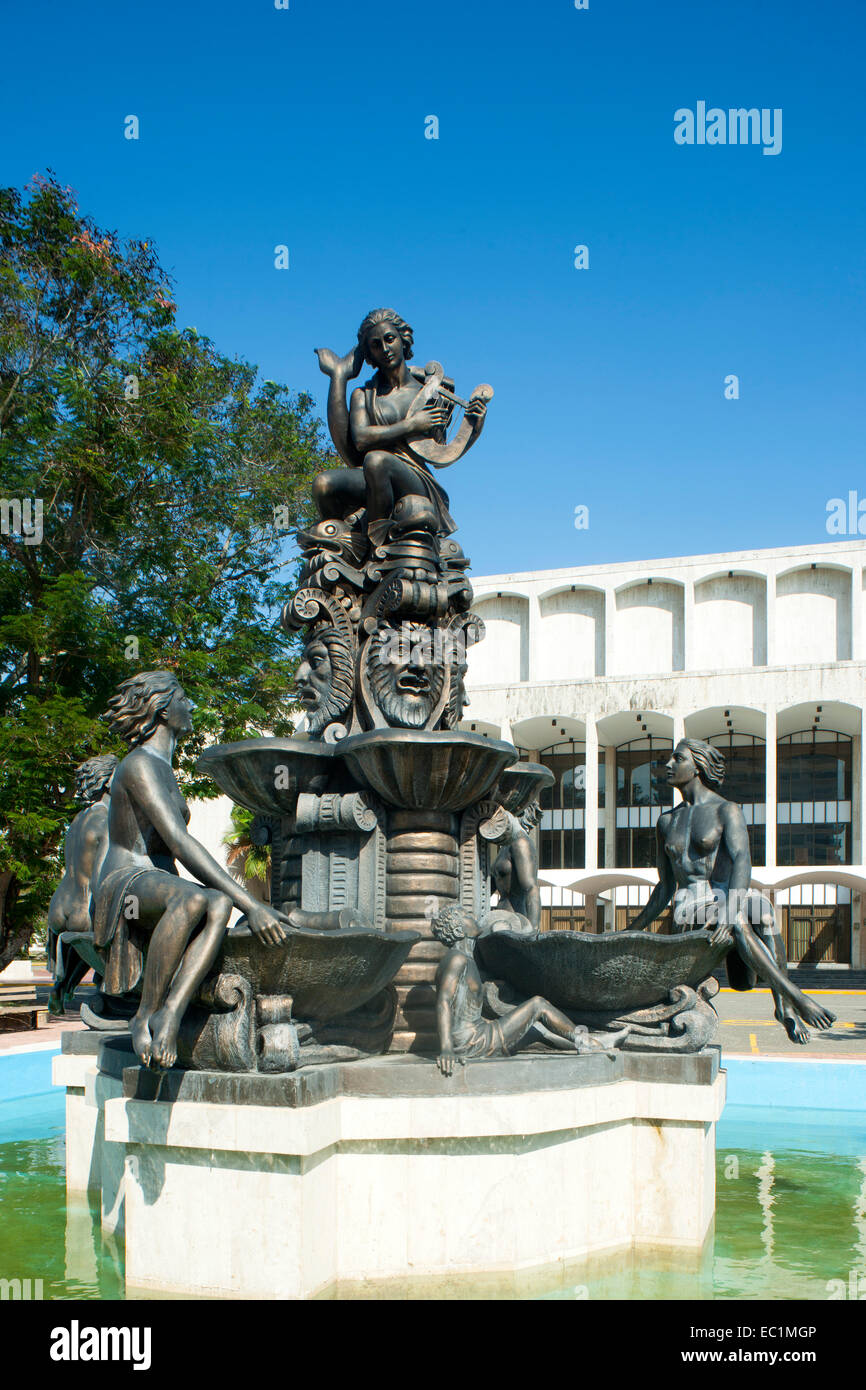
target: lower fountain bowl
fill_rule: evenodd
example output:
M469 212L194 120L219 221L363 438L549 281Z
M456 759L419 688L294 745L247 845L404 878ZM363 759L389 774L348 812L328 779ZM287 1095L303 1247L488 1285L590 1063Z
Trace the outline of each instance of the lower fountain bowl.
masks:
M363 1006L391 982L421 934L411 931L392 932L350 927L331 931L292 930L283 946L267 947L247 928L242 927L226 934L218 966L220 974L238 974L249 981L256 995L291 995L293 1018L326 1021L341 1016Z
M695 987L713 974L730 950L729 944L711 946L709 930L698 930L670 936L638 931L613 932L597 935L559 930L530 937L502 931L480 938L476 950L477 959L489 976L505 981L526 997L538 995L565 1011L624 1011L653 1006L666 999L673 988L680 985Z

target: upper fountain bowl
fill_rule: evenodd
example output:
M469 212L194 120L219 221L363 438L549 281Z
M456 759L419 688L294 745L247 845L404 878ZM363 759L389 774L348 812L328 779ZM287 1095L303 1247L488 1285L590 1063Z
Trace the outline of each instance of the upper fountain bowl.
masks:
M205 749L197 761L196 770L210 777L236 803L254 812L284 815L294 813L299 793L306 792L320 794L325 791L333 768L334 745L289 738L255 738L227 744L218 744Z
M511 744L475 734L459 732L416 731L390 728L375 730L350 737L336 745L337 754L344 759L353 776L360 784L373 790L388 804L405 809L459 811L483 797L495 784L505 768L515 760L515 750Z

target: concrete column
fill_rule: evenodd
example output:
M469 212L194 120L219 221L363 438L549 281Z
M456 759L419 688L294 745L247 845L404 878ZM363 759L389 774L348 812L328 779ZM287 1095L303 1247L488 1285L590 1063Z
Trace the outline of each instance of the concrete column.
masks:
M604 867L611 868L615 863L616 803L616 747L609 744L605 749L605 827L604 850Z
M615 644L614 629L616 610L616 598L613 589L606 589L605 593L604 608L605 632L604 675L609 676L614 672L614 648Z
M863 913L863 893L852 893L852 939L851 962L853 969L863 969L866 965L866 942L864 942Z
M864 779L863 737L862 732L852 738L852 814L851 837L851 855L852 863L863 863L863 801Z
M683 670L688 672L691 668L694 650L694 625L695 591L694 581L690 579L683 584Z
M765 804L766 818L765 827L766 849L766 867L771 868L777 866L777 723L776 712L773 708L766 711L765 738Z
M503 718L501 722L499 738L504 741L514 744L514 738L511 723L507 718Z
M685 720L683 714L675 713L672 718L673 722L672 735L674 747L685 737Z
M598 761L599 748L597 727L594 716L589 715L586 720L585 746L586 750L584 827L585 831L585 866L587 870L598 870L598 798L599 794Z
M851 602L851 660L863 660L864 656L863 609L863 596L862 573L860 563L854 562L852 569Z
M864 816L864 793L866 793L866 739L863 728L864 718L861 712L861 733L859 741L859 757L853 757L852 779L855 784L852 788L853 798L852 815L859 819L859 834L856 841L852 846L852 856L855 862L863 863L865 858L863 826ZM852 842L854 839L855 826L852 826Z
M540 662L540 648L541 634L540 630L541 620L539 599L537 593L530 591L528 601L528 656L526 677L530 682L539 680Z
M585 925L584 930L592 934L596 934L597 896L594 894L586 894L584 911L585 915Z
M776 574L774 569L767 574L766 587L766 664L772 667L775 663L775 652L776 644L775 640L776 624Z

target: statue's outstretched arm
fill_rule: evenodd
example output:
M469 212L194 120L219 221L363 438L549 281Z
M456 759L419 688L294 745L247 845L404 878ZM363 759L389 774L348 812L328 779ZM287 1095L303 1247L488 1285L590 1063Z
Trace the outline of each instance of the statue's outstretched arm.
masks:
M363 365L363 352L357 344L344 358L340 359L330 349L317 349L316 353L320 368L330 379L327 407L328 426L334 446L341 459L350 466L360 466L363 461L352 440L346 394L348 381L358 376Z
M452 1075L455 1055L454 1051L451 1024L451 1011L460 975L469 962L455 951L444 963L436 983L436 1006L437 1028L439 1040L439 1052L437 1063L443 1075Z
M172 856L177 860L203 885L226 894L241 911L255 914L262 905L252 898L189 832L176 806L177 783L169 766L155 758L145 756L136 760L134 767L126 769L125 784L128 793L140 807Z

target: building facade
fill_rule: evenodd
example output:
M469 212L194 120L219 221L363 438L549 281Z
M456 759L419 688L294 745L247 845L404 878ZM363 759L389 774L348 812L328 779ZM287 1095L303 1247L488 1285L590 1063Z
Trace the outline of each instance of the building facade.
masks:
M679 737L704 739L722 749L729 769L724 793L743 807L751 842L754 884L772 897L792 962L866 966L861 930L866 874L863 829L864 752L863 707L866 690L866 619L863 590L866 542L853 541L777 550L763 550L474 578L475 610L485 621L487 638L469 651L469 703L462 728L513 742L524 758L546 764L557 780L543 801L538 843L546 926L597 930L627 927L657 881L655 823L672 798L663 766Z

